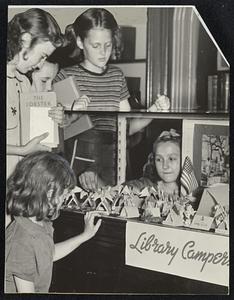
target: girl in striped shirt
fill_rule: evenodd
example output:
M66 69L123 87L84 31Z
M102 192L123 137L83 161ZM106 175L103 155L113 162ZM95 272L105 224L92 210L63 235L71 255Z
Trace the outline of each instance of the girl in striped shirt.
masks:
M71 50L75 53L79 52L78 59L78 64L62 69L56 77L55 81L62 80L70 76L74 77L81 93L89 98L88 110L95 111L106 111L110 112L123 111L130 111L130 106L128 101L129 93L124 75L121 69L116 66L108 64L112 51L116 49L119 43L119 27L114 17L108 10L101 8L90 8L76 18L73 24L67 26L65 32L66 37L70 44ZM115 146L116 138L116 131L117 127L115 114L92 113L91 116L94 126L94 130L88 132L88 137L84 137L86 146L88 138L90 141L90 147L86 147L84 151L89 156L91 149L95 149L94 155L99 156L98 170L103 168L102 166L106 164L107 160L111 160L111 165L105 171L105 177L108 181L107 183L111 185L116 183L113 172L116 168L115 164L116 158L114 157L116 152ZM80 177L81 185L87 189L94 189L103 184L101 180L97 181L96 172L86 172ZM148 125L152 119L143 118L141 119L132 119L129 123L129 130L128 134L132 135ZM150 107L149 111L153 112L165 107L169 100L166 96L162 96ZM81 136L79 138L79 144L82 149ZM100 148L105 149L105 154Z

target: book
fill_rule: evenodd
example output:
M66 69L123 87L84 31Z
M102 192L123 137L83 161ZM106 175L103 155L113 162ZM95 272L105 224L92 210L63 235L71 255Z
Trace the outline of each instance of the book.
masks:
M208 108L207 106L208 111L212 111L213 109L213 92L212 94L213 85L212 80L213 82L213 75L209 75L208 78Z
M218 75L213 75L212 84L212 98L213 102L212 103L213 109L211 110L216 111L217 111L217 107L218 109L217 104L218 106L217 99L218 83Z
M229 110L230 86L230 76L229 72L220 72L218 75L218 101L219 105L218 108L222 111L227 111Z
M208 78L208 111L217 111L218 107L218 75L209 75Z
M64 128L64 140L66 140L83 132L90 129L94 126L90 118L87 114L83 114L85 115L80 116L76 121L71 123L71 125Z
M65 79L58 82L54 83L53 87L57 97L57 102L62 104L65 108L67 110L83 110L87 109L88 104L90 101L88 97L81 92L77 83L73 76L69 76L69 77Z
M208 111L223 111L227 112L229 109L230 89L230 76L229 72L218 72L218 74L208 76Z
M41 144L46 145L50 147L57 147L59 142L58 131L58 126L48 115L50 108L57 105L56 93L52 92L34 92L30 93L20 93L20 106L21 138L21 144L25 144L29 142L33 138L49 131L49 136L42 141L41 140Z
M230 73L228 72L226 73L225 73L224 90L223 98L224 106L224 111L228 111L229 109L230 93Z

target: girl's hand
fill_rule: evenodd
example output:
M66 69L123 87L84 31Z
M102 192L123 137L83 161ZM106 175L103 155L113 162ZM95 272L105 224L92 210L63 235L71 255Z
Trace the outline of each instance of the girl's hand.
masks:
M101 187L105 186L104 182L101 179L96 172L92 171L86 171L79 176L79 181L82 188L87 191L95 191Z
M64 107L60 104L57 105L59 106L51 107L51 108L48 113L48 116L52 118L52 120L56 123L61 127L65 127L69 125L70 124L68 119L64 112Z
M168 97L164 95L157 95L157 98L153 105L149 108L149 110L150 112L165 111L169 110L170 106L170 101Z
M88 213L87 211L84 217L85 226L84 227L84 234L88 240L89 239L91 238L95 235L99 228L101 224L102 220L100 218L94 226L94 219L96 216L100 216L97 212L89 211Z
M35 137L28 142L27 144L22 147L23 148L23 152L22 155L27 155L34 152L39 151L51 151L51 148L47 146L41 144L39 143L47 137L48 137L49 133L48 132L36 137Z
M158 98L156 99L155 103L156 107L160 110L169 110L170 106L170 101L168 97L164 95L157 95Z

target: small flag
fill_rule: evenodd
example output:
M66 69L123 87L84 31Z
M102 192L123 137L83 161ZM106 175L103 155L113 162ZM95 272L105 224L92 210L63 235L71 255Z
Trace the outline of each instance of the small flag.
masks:
M198 187L198 183L194 173L194 171L192 163L189 157L187 156L185 159L181 175L181 194L185 196L191 193Z

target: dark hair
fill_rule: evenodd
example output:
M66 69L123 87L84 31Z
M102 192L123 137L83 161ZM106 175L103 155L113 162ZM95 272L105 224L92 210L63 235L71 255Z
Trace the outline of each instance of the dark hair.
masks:
M113 42L113 49L120 44L120 32L119 27L113 15L107 10L103 8L90 8L77 17L73 24L68 25L65 30L65 35L72 51L79 55L83 52L81 51L78 53L77 48L76 40L78 36L83 42L86 36L87 38L88 31L94 28L99 27L111 30L112 34ZM74 56L76 55L71 55Z
M156 149L159 143L167 142L171 142L174 143L179 146L180 149L181 147L181 138L180 134L175 131L177 130L171 129L169 130L171 131L163 131L155 141L153 144L153 152L151 152L148 156L148 157L147 161L143 167L143 177L145 177L149 178L152 182L156 182L159 180L159 176L158 176L155 164L155 155Z
M7 194L6 198L7 204L7 209L8 213L14 216L32 217L35 216L38 221L43 220L53 220L59 215L59 211L57 198L63 193L65 189L71 190L76 184L76 176L66 160L57 154L45 151L39 151L27 156L18 162L14 171L7 181ZM51 197L48 197L48 191L52 191Z
M33 47L34 44L40 40L47 40L51 42L56 48L62 46L64 41L60 28L55 19L47 12L41 9L37 8L32 8L22 13L16 14L13 18L8 24L7 54L8 61L12 60L17 53L19 53L22 48L22 43L21 39L23 33L30 33L32 38L30 47Z

